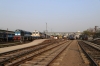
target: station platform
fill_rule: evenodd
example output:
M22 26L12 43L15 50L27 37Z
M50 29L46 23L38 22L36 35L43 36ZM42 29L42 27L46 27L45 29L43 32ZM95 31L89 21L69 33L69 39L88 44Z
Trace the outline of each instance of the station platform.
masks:
M46 40L49 40L47 39L39 39L35 40L29 43L20 45L8 47L2 48L0 48L0 53L3 53L15 50L24 48L32 46L37 45L40 43L41 43Z

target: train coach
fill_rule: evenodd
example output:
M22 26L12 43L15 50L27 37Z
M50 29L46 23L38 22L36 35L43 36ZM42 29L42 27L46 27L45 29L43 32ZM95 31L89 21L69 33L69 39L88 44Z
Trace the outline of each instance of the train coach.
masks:
M34 31L33 31L31 36L32 36L33 39L42 39L46 38L47 35L44 33L40 32L36 30Z
M14 33L13 31L1 30L0 31L0 42L8 42L13 41Z
M15 40L13 41L20 41L21 43L25 41L32 41L33 40L31 35L33 34L31 32L18 29L16 30L15 31L15 35L13 39Z
M88 40L88 36L86 35L81 35L80 34L79 39L84 40Z

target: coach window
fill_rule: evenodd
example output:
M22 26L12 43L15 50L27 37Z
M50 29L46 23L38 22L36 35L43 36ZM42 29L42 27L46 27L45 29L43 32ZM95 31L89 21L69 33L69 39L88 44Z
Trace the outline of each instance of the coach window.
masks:
M35 33L38 34L38 32Z

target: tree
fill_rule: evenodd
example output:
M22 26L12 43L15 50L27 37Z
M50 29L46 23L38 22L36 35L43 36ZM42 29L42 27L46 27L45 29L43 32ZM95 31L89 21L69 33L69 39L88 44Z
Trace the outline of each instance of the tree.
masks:
M89 36L93 36L94 32L87 30L86 30L82 32L84 33L82 34Z

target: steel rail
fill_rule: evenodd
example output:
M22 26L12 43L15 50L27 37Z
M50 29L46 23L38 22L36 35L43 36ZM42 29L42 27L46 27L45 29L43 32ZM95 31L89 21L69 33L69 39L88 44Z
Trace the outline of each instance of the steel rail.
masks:
M6 64L6 62L11 62L11 60L12 60L18 57L22 57L23 55L27 55L28 53L32 53L32 51L34 52L35 51L39 50L38 50L50 45L52 45L51 43L53 43L53 42L50 43L49 44L45 44L43 45L43 44L37 45L37 46L35 46L35 48L33 48L31 47L31 50L28 51L24 50L25 52L22 52L18 54L15 54L15 55L12 54L12 56L10 58L8 54L8 57L6 59L4 58L4 59L1 59L1 61L0 61L0 65L2 65L2 66ZM36 47L38 47L36 48ZM55 42L54 42L55 43ZM34 47L34 46L33 47ZM33 49L33 50L32 50Z
M64 48L56 55L55 56L55 57L50 60L46 65L46 66L50 65L51 62L56 58L57 58L57 56L61 54L72 42L71 41L68 45L64 46Z
M0 60L0 64L3 64L10 61L12 59L16 57L16 58L20 56L22 56L34 51L38 50L49 45L50 44L45 44L47 45L42 45L41 47L41 44L38 48L28 49L30 50L25 50L21 52L21 51L12 55L8 55L8 57Z
M29 42L22 43L18 42L14 42L12 43L0 44L0 48L8 47L20 45L28 43L31 43Z
M32 62L31 63L28 63L29 64L31 65L32 64L32 66L38 65L37 66L39 65L39 66L42 66L43 65L43 66L48 66L61 52L64 51L64 50L67 46L69 46L70 43L65 44L65 43L62 44L57 47L55 47L45 52L46 53L40 54L39 56L36 57L41 59L38 60L37 61L34 59L34 61L32 60ZM18 66L23 66L23 64L25 65L25 63L22 64ZM41 56L43 56L42 58ZM44 55L45 54L45 55ZM31 60L30 61L31 61ZM35 61L35 62L34 61ZM27 64L27 63L26 63ZM28 65L27 66L28 66Z
M16 61L6 65L9 66L18 66L21 62L25 62L25 61L30 59L30 58L40 54L41 53L45 52L53 48L55 48L60 45L53 44L56 45L52 47L40 52L41 51L36 51L39 53L35 53L34 55L34 53L29 55L25 57L23 57L17 61L16 59Z
M45 44L44 42L42 43L41 44L29 47L20 49L7 52L3 53L0 54L0 65L2 65L6 62L8 61L9 63L10 60L23 54L26 54L33 51L38 50L41 48L45 47L49 45L51 45L52 42L47 44ZM43 43L44 43L44 44L43 45ZM23 51L24 51L24 52L23 53Z
M79 40L78 43L81 48L86 56L90 61L91 62L91 66L98 66L98 65L95 61L85 50L82 46Z
M84 41L82 41L94 48L100 51L100 45L95 44L90 42Z

